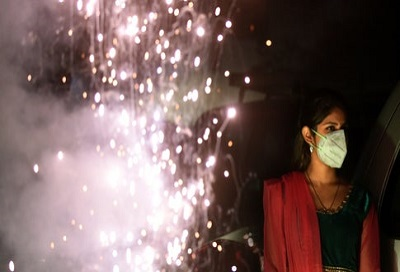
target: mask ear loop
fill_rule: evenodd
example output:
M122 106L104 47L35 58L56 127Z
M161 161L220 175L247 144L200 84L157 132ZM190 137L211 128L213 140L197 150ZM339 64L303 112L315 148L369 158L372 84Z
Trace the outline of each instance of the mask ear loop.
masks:
M310 153L311 153L315 150L313 149L318 149L318 146L314 145L313 143L309 143L310 149ZM327 138L323 135L322 135L313 129L311 127L310 130L320 137L323 138Z
M312 131L317 135L322 138L326 139L327 137L326 136L319 133L318 132L311 128L311 132Z

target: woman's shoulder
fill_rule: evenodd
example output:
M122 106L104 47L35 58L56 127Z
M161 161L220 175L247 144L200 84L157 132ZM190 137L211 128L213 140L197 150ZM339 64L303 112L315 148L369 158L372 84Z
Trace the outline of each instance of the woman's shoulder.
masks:
M264 181L268 183L281 182L295 180L299 178L304 176L304 173L299 171L290 171L292 172L288 172L279 177L269 178Z
M304 173L302 172L297 171L294 171L286 173L285 174L278 178L274 178L266 179L264 182L264 186L269 187L279 187L283 185L284 184L292 184L299 181L304 181Z

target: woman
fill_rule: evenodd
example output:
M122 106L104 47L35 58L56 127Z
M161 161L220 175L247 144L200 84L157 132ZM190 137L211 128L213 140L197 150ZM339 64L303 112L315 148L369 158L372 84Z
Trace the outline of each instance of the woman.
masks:
M300 126L296 142L296 159L297 171L289 173L276 180L269 180L264 183L264 271L293 271L297 272L322 271L358 271L363 272L380 271L379 236L377 217L376 211L367 192L360 188L347 183L339 174L337 170L341 167L347 152L345 132L346 124L346 107L341 97L335 93L328 91L320 91L305 101L300 119Z

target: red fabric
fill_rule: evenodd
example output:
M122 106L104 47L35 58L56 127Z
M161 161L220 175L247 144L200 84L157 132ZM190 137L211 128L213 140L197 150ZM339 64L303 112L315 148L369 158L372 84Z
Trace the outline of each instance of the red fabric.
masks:
M377 272L381 271L380 266L380 260L379 239L379 235L378 218L376 210L373 204L370 209L368 214L363 223L363 228L361 240L360 265L360 271L365 272Z
M307 272L311 271L316 272L322 271L322 264L318 222L315 206L303 173L299 172L292 172L282 177L282 180L274 180L266 181L264 185L264 241L264 272L276 271L283 272L288 271L303 272Z

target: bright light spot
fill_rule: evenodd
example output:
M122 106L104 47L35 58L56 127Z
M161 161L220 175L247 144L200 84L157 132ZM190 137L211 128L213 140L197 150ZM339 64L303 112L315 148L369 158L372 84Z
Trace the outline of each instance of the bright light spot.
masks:
M199 67L200 65L201 60L199 56L197 56L196 58L195 56L194 65L195 67Z
M211 132L210 128L207 127L205 131L204 130L203 138L204 140L208 140L209 138L210 132Z
M230 173L229 175L229 171L225 170L224 173L224 175L226 178L229 177Z
M232 272L236 272L237 270L237 265L236 267L235 265L231 267L231 270Z
M208 168L214 166L216 162L216 160L215 156L210 156L207 161L206 163L206 167Z
M179 49L175 51L174 56L176 62L179 62L181 58L181 52Z
M37 173L39 172L39 165L38 164L34 164L33 169L34 173L38 174Z
M219 42L223 41L223 35L221 34L220 33L217 37L217 41Z
M158 13L152 12L149 13L149 18L150 20L154 20L157 19L158 15L156 14Z
M163 44L164 49L168 49L170 45L170 44L169 40L165 40L164 45Z
M191 93L191 98L193 102L196 102L197 101L199 96L198 91L199 90L194 89Z
M57 156L59 160L63 160L64 156L64 153L61 151L60 150L57 154Z
M11 260L9 263L9 269L11 272L15 271L15 265L13 261Z
M32 75L30 73L27 77L27 80L30 81L32 80Z
M244 78L244 82L247 84L251 83L250 82L250 78L251 77L247 76Z
M220 7L216 7L215 12L215 16L219 16L221 12L221 8Z
M224 73L225 78L226 77L229 77L230 75L230 71L226 70Z
M266 46L268 46L268 47L272 45L272 41L271 40L267 40L266 42Z
M82 10L83 6L83 1L82 0L78 0L77 3L77 10L80 11Z
M99 103L101 100L101 94L98 92L97 91L94 97L94 101L97 103Z
M127 78L127 73L124 71L123 70L120 74L121 81L122 80L126 80Z
M205 34L205 29L202 27L198 27L196 32L199 37L203 37Z
M228 22L227 20L225 24L226 28L231 28L232 27L232 23L229 19Z
M104 38L103 34L99 33L97 37L98 41L101 42L102 42Z
M112 255L114 258L118 256L118 254L117 250L113 250L112 253Z
M249 246L252 247L254 246L254 240L251 238L250 237L247 241Z
M113 139L110 140L110 145L111 149L115 149L116 145L116 141Z
M227 117L230 119L234 118L236 115L236 109L234 108L229 108L227 113Z
M188 20L186 25L186 29L189 33L191 31L192 25L192 20Z

